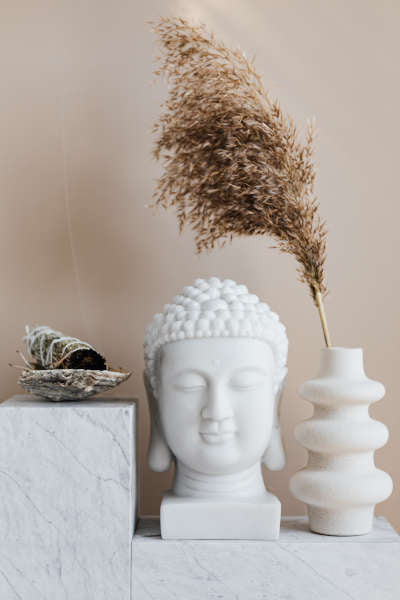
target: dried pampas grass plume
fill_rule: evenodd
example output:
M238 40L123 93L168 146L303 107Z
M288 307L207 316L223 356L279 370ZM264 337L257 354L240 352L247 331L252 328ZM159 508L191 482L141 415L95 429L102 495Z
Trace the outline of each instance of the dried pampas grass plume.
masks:
M279 250L293 255L297 259L299 279L306 283L319 312L326 345L331 346L322 300L327 291L324 281L327 229L317 214L318 204L313 194L315 170L312 158L313 124L309 123L305 142L299 141L293 120L282 112L278 102L271 100L253 66L239 50L229 48L215 39L203 25L192 26L182 18L163 18L153 25L161 47L160 67L155 74L165 76L169 82L169 97L163 106L164 110L155 125L156 138L154 157L163 160L164 168L154 194L155 204L164 207L175 207L180 229L187 223L194 229L197 252L213 248L216 244L223 245L237 235L267 235L274 239Z

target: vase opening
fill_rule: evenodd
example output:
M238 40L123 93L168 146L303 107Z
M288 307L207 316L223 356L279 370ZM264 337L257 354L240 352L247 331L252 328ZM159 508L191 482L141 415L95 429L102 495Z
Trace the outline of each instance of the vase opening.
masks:
M328 377L365 377L363 361L363 352L362 348L330 347L332 348L323 348L321 351L321 360L319 376Z

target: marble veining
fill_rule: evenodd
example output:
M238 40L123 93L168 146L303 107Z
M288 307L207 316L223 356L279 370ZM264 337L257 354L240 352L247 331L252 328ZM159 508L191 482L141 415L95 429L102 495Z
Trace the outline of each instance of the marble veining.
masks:
M290 542L323 543L323 544L336 542L351 543L362 540L363 543L400 542L399 537L386 518L381 516L375 517L373 530L368 534L361 537L355 536L330 536L320 535L310 531L308 519L306 516L282 516L281 522L279 542ZM135 541L145 542L155 538L160 538L160 522L158 517L146 517L140 519L137 526L135 534Z
M206 600L336 600L397 600L400 587L400 538L384 518L376 518L373 531L367 535L342 538L318 535L307 530L306 517L283 517L281 527L281 534L278 542L240 541L179 541L161 540L158 519L144 519L140 521L133 542L133 600L170 600L175 599Z
M19 396L0 404L0 600L130 600L131 574L131 543L134 530L136 489L135 479L135 403L131 400L99 399L77 403L65 402L54 404L28 396Z

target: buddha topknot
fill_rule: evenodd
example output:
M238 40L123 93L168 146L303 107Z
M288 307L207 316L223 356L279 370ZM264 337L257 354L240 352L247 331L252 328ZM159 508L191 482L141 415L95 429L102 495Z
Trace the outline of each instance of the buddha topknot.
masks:
M256 295L249 293L247 287L228 279L223 280L213 277L207 280L197 279L192 286L186 286L180 294L174 297L171 303L165 305L162 313L156 313L146 330L144 348L146 372L154 394L157 394L155 369L157 353L162 346L170 342L192 338L235 337L255 338L267 342L272 349L276 370L274 383L276 387L280 385L287 372L286 366L288 346L286 331L277 314L271 311L268 305L260 301Z

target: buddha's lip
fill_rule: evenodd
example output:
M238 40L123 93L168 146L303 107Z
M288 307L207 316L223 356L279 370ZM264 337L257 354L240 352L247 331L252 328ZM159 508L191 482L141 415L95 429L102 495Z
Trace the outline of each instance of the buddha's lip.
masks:
M222 420L206 419L201 421L199 427L199 433L211 436L220 436L224 434L232 434L237 432L237 427L233 418L220 419Z
M199 429L199 433L203 435L203 434L213 436L220 436L226 434L231 434L236 433L237 429L234 427L228 429L224 429L218 428L217 430L213 429L201 428Z
M235 431L225 431L227 432L212 433L208 433L200 432L200 434L202 438L206 443L213 444L221 444L235 436Z

